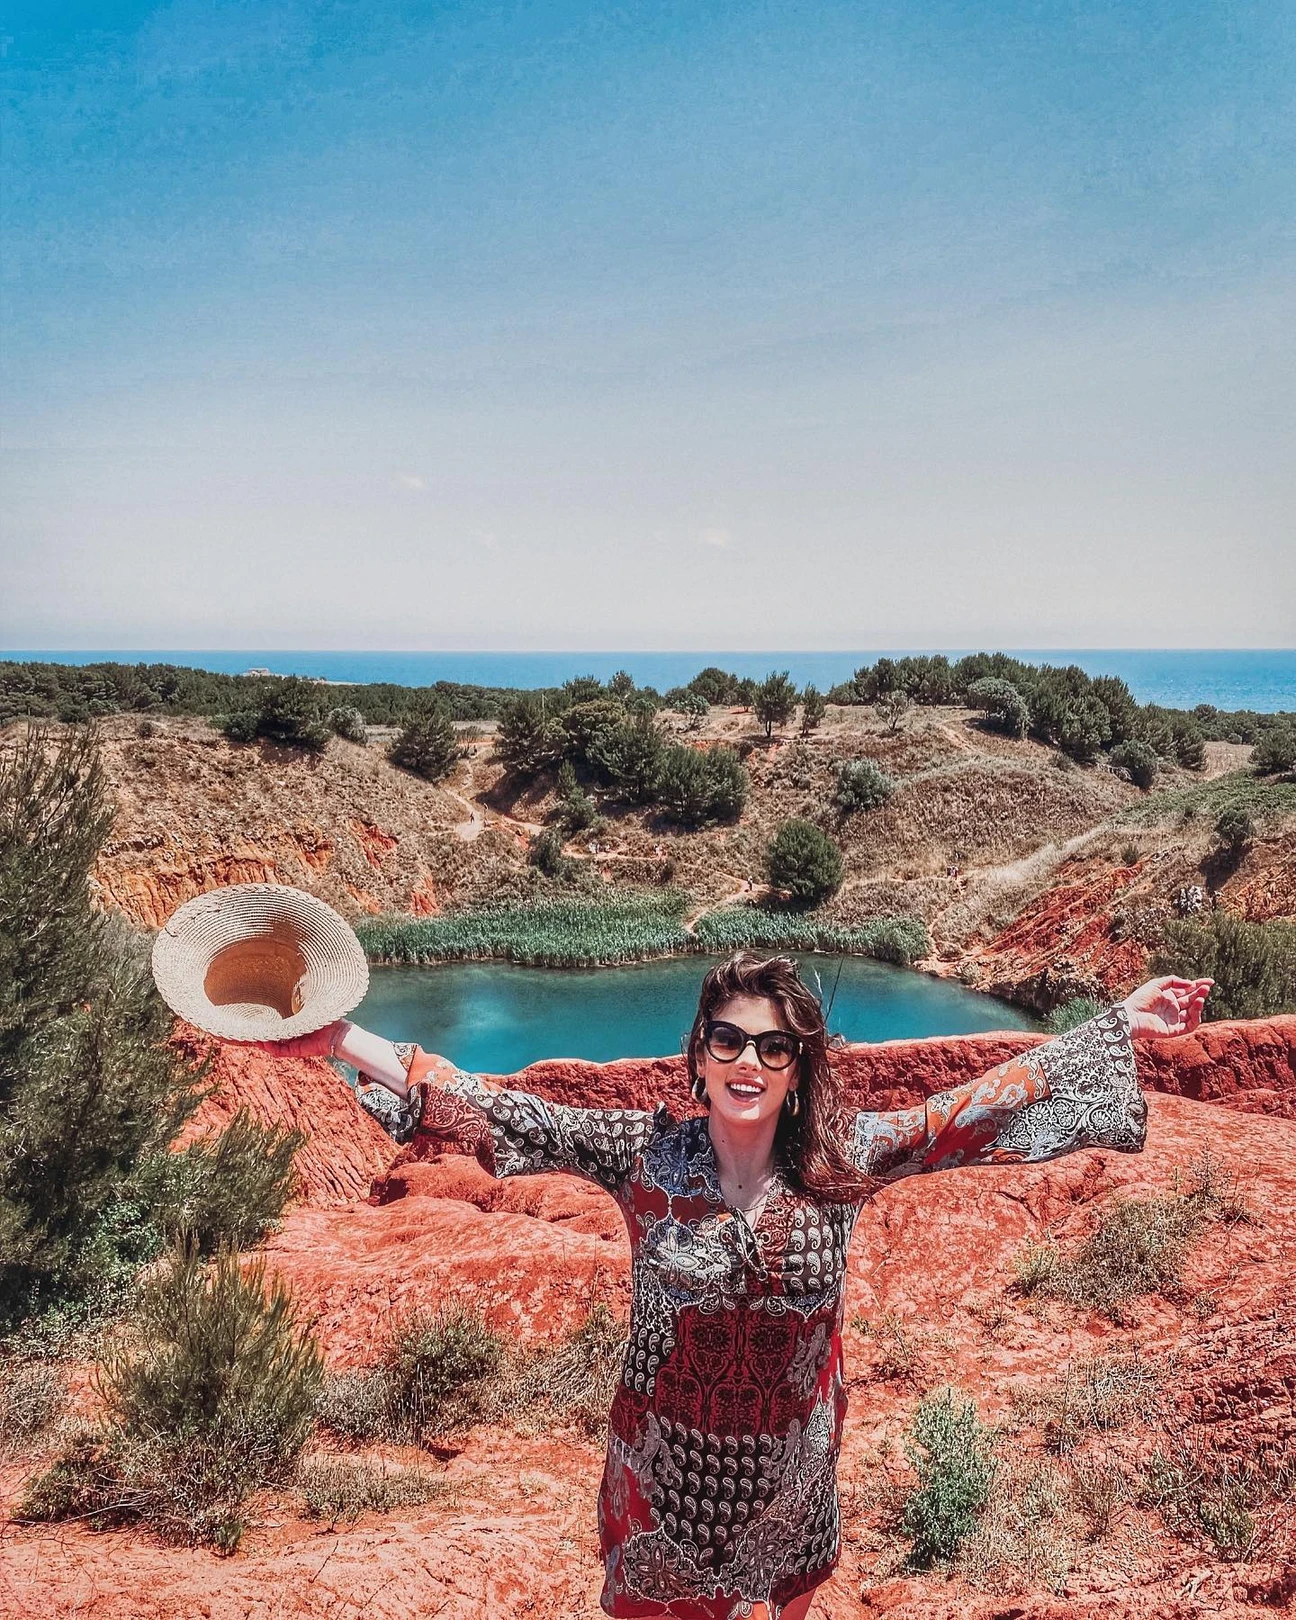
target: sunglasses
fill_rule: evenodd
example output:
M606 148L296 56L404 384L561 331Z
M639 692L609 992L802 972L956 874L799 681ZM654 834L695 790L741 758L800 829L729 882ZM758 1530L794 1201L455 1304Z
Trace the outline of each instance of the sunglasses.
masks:
M753 1035L734 1024L723 1020L708 1020L704 1027L703 1044L710 1056L721 1063L735 1062L748 1044L752 1044L759 1060L765 1067L775 1071L787 1069L803 1051L803 1042L799 1036L782 1030L770 1030Z

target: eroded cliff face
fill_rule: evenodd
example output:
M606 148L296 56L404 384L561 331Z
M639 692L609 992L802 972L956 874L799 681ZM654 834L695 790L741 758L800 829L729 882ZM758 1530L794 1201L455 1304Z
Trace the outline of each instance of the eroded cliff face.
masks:
M1042 1428L1022 1419L1019 1395L1056 1393L1066 1369L1095 1356L1137 1354L1158 1380L1154 1411L1097 1437L1102 1456L1128 1469L1169 1441L1241 1473L1266 1456L1296 1457L1296 1120L1283 1117L1296 1093L1296 1018L1209 1026L1176 1042L1138 1043L1139 1072L1151 1093L1148 1150L1137 1156L1091 1151L1039 1166L957 1171L895 1183L862 1212L851 1255L846 1312L850 1404L841 1468L845 1552L840 1570L815 1601L814 1620L886 1614L892 1620L1202 1620L1271 1614L1296 1598L1296 1537L1288 1503L1267 1511L1250 1558L1224 1562L1206 1542L1169 1535L1157 1507L1122 1497L1103 1537L1074 1546L1063 1595L1018 1570L990 1589L899 1572L884 1528L886 1495L905 1479L898 1441L921 1393L949 1382L975 1396L985 1417L1009 1426L1004 1453L1014 1467L1053 1466ZM159 1546L133 1533L9 1526L0 1548L0 1612L9 1620L161 1620L443 1616L443 1620L596 1620L601 1579L594 1531L601 1448L579 1434L481 1427L441 1445L435 1457L397 1449L369 1455L441 1470L449 1490L431 1503L328 1528L304 1520L291 1492L268 1496L236 1557ZM628 1243L617 1207L599 1189L565 1175L494 1182L470 1159L443 1153L416 1162L394 1150L324 1061L278 1062L224 1047L213 1071L218 1090L197 1124L209 1128L240 1104L314 1132L302 1159L305 1195L266 1249L269 1268L290 1283L336 1368L372 1365L393 1318L412 1306L465 1302L520 1342L553 1339L579 1324L598 1300L624 1316L629 1301ZM1191 1251L1180 1288L1134 1301L1124 1322L1019 1298L1010 1287L1021 1246L1050 1234L1063 1246L1085 1235L1112 1199L1163 1195L1206 1153L1247 1205L1247 1217L1214 1223ZM854 1047L840 1059L854 1100L879 1106L910 1101L974 1075L1039 1038L1008 1034ZM509 1081L569 1103L688 1108L680 1060L633 1060L612 1064L539 1063ZM19 1458L0 1477L11 1504L33 1462ZM203 1041L184 1030L177 1037L197 1057Z

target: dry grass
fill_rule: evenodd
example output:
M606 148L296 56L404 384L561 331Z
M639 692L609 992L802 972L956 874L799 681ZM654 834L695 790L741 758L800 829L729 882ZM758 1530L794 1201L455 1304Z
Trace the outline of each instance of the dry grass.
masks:
M306 1516L328 1521L331 1529L340 1523L353 1523L364 1512L425 1504L443 1493L447 1488L444 1481L417 1469L392 1470L353 1459L316 1455L304 1460L298 1471L297 1480Z
M51 1432L67 1411L68 1394L65 1380L58 1365L45 1361L26 1362L8 1361L0 1364L0 1458L11 1455L18 1449L41 1440Z
M1071 1451L1090 1433L1111 1433L1135 1421L1150 1421L1155 1415L1159 1395L1170 1367L1156 1369L1138 1355L1102 1355L1071 1362L1055 1385L1041 1389L1014 1389L1009 1393L1016 1417L1041 1429L1047 1445L1059 1455Z
M1179 1539L1200 1543L1204 1539L1223 1560L1243 1561L1266 1551L1266 1522L1275 1506L1290 1503L1296 1488L1296 1466L1290 1458L1272 1455L1241 1459L1216 1449L1211 1438L1194 1442L1177 1436L1156 1449L1140 1471L1136 1498L1140 1506L1157 1508L1167 1529Z
M908 1321L892 1312L887 1312L873 1320L857 1314L850 1324L876 1347L865 1374L884 1382L907 1385L920 1391L931 1388L942 1376L936 1362L953 1347L950 1335Z
M955 1567L976 1585L999 1594L1041 1588L1054 1592L1063 1591L1075 1557L1075 1541L1066 1522L1067 1491L1065 1478L1052 1463L1021 1458L1001 1459L988 1500L972 1533L961 1543Z
M1024 1296L1043 1295L1100 1312L1117 1324L1129 1324L1128 1301L1147 1294L1171 1295L1178 1291L1188 1250L1210 1224L1231 1225L1255 1220L1234 1177L1208 1152L1203 1152L1188 1168L1176 1172L1169 1194L1145 1199L1112 1198L1090 1235L1066 1254L1050 1240L1028 1242L1016 1259L1014 1290Z
M1092 1542L1104 1539L1110 1532L1114 1515L1119 1506L1132 1499L1131 1484L1125 1472L1117 1461L1106 1453L1072 1457L1069 1462L1067 1483L1070 1506L1085 1520L1087 1539Z

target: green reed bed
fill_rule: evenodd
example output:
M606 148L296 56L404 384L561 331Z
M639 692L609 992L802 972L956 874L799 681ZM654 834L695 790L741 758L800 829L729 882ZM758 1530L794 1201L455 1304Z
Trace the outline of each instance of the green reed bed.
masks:
M703 916L691 932L684 927L690 898L677 890L645 895L623 895L602 900L555 899L524 906L502 906L423 919L381 917L357 926L358 936L371 961L387 964L419 964L455 960L504 960L523 965L572 968L609 966L673 955L720 954L742 946L858 954L908 964L926 952L927 936L922 923L912 918L876 919L856 929L821 924L802 914L751 907L726 907Z

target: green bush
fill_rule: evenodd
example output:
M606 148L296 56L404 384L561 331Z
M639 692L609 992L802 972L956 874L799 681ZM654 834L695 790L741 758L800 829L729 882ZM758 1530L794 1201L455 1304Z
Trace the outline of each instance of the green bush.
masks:
M93 736L72 731L58 738L34 728L0 757L0 1328L52 1309L88 1311L109 1306L161 1241L151 1210L131 1184L169 1145L196 1105L195 1076L168 1042L172 1021L153 985L146 958L135 936L92 906L88 878L114 815Z
M895 790L895 782L870 758L838 762L836 769L836 785L833 803L843 817L877 808L889 801Z
M1134 784L1145 791L1149 789L1155 780L1158 769L1157 755L1147 743L1136 739L1130 739L1117 744L1111 751L1110 762L1113 766L1126 772Z
M528 861L546 876L555 879L562 879L569 875L572 864L563 853L564 841L562 833L556 828L546 828L532 838L528 850Z
M1263 732L1254 745L1250 763L1253 770L1262 775L1284 774L1296 770L1296 728L1284 726L1275 726Z
M969 705L987 713L988 724L1010 736L1020 738L1026 736L1030 723L1030 710L1020 691L1011 682L993 677L985 677L972 683L966 690Z
M528 779L563 760L568 738L561 723L542 695L524 693L505 702L501 707L495 742L496 753L509 774Z
M759 722L764 725L767 737L771 736L774 727L786 724L795 711L797 699L796 689L789 677L789 671L772 672L756 687L752 702L752 707Z
M457 1307L434 1311L413 1311L395 1326L388 1344L384 1367L389 1432L416 1442L451 1427L475 1420L490 1399L489 1382L499 1374L505 1362L506 1344L477 1314Z
M589 764L600 772L620 798L634 804L647 804L656 800L660 788L665 748L664 741L651 711L643 710L628 720L623 720L600 733L591 743L586 755Z
M1215 981L1204 1012L1207 1019L1262 1018L1296 1011L1296 925L1282 921L1252 923L1218 908L1199 920L1176 920L1166 924L1164 948L1152 963L1153 974L1175 974L1186 978L1209 977Z
M802 713L800 729L802 736L808 735L817 729L825 717L827 704L826 699L813 684L808 684L802 695Z
M183 1151L157 1158L141 1178L141 1189L155 1210L154 1220L168 1237L189 1237L202 1255L209 1256L222 1246L249 1248L261 1242L277 1225L296 1188L295 1154L308 1138L303 1131L260 1123L247 1109L240 1109L220 1134L190 1143Z
M823 831L812 823L801 819L791 819L780 826L769 846L766 857L769 880L774 888L784 891L798 904L814 906L829 898L840 886L843 875L841 850Z
M600 819L596 806L580 785L573 767L569 761L565 761L559 770L556 785L558 795L557 816L560 824L570 837L595 826Z
M1107 1010L1104 1003L1091 997L1074 997L1056 1008L1047 1016L1046 1027L1051 1034L1062 1034L1100 1015Z
M1232 855L1239 856L1254 836L1255 828L1250 814L1240 806L1233 806L1223 810L1216 823L1216 833L1224 849Z
M745 804L749 786L748 776L734 751L725 745L701 751L677 744L667 746L663 752L657 798L665 811L684 826L694 828L739 817Z
M244 709L232 712L218 719L217 724L230 741L239 744L249 744L255 741L258 735L258 716L256 711Z
M330 732L326 722L318 684L291 675L273 683L266 692L257 714L256 735L276 742L302 748L310 752L321 752L326 747Z
M128 1336L111 1346L100 1366L99 1382L105 1408L103 1421L30 1485L21 1514L37 1520L86 1519L96 1528L137 1520L170 1537L233 1550L243 1532L242 1506L254 1490L287 1478L312 1426L322 1370L319 1348L298 1322L288 1294L279 1282L267 1291L262 1263L241 1267L237 1251L225 1250L207 1267L193 1248L181 1252L144 1289Z
M914 1540L908 1560L913 1568L926 1568L953 1557L964 1540L974 1531L979 1515L989 1498L996 1471L992 1432L980 1421L974 1402L958 1396L951 1387L920 1402L904 1441L905 1456L918 1477L918 1484L905 1503L901 1521L903 1530Z
M335 734L347 740L363 745L367 743L368 734L364 716L360 710L353 706L347 705L332 709L327 715L327 724Z
M392 763L430 782L440 781L452 771L461 754L458 737L448 709L438 703L410 717L390 746L387 754Z

